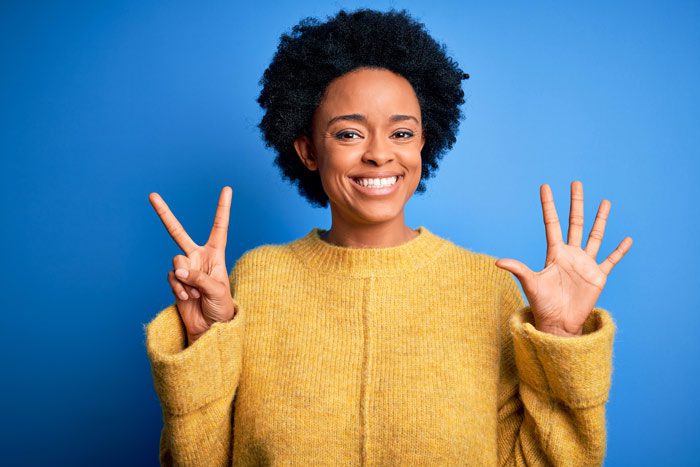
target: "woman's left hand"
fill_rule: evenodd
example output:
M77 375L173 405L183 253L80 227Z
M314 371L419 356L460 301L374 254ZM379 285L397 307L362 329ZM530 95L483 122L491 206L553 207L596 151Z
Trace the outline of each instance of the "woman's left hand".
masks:
M602 239L610 208L610 201L604 199L600 205L584 251L581 247L581 243L584 224L583 188L580 180L571 183L571 199L568 236L568 243L564 243L560 225L550 187L545 183L539 188L547 241L547 251L544 270L534 272L521 262L513 259L498 259L495 265L514 274L520 281L534 317L535 328L541 331L562 336L576 336L582 334L583 324L593 309L605 285L608 275L612 269L628 251L632 244L632 237L625 237L616 248L602 263L598 264L596 258Z

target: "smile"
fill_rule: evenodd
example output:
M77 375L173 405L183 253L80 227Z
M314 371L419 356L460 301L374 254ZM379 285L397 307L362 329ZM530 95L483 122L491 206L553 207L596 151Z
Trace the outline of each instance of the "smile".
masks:
M393 177L379 178L352 178L354 186L362 193L370 195L385 195L394 192L403 178L403 176L391 176Z

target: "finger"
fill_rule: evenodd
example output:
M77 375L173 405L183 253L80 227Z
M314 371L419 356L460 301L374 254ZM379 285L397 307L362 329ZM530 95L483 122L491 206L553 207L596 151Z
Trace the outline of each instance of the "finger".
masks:
M181 249L188 255L194 250L199 247L190 237L164 201L156 192L149 194L149 200L157 213L169 234Z
M182 300L188 300L189 296L185 290L183 284L175 277L173 269L168 272L168 282L170 283L173 293L177 299Z
M517 277L523 287L524 290L528 290L531 284L531 280L535 273L524 264L514 259L498 259L495 263L496 266L502 269L509 271Z
M580 247L583 233L584 223L584 212L583 191L582 182L578 181L574 181L571 185L571 193L570 210L568 236L568 245Z
M232 194L232 190L229 186L225 186L221 192L210 235L207 244L212 246L217 249L221 250L225 250L227 238Z
M612 269L622 258L627 252L631 246L633 242L631 237L625 237L620 243L616 249L599 265L605 274L608 275Z
M599 250L603 238L607 220L608 219L611 206L611 202L608 200L603 200L600 204L598 210L593 226L588 238L585 251L588 255L595 259Z
M173 272L179 268L192 268L192 261L187 256L181 255L176 255L173 259ZM183 284L184 289L189 295L191 297L196 299L200 297L199 291L189 285Z
M542 206L543 218L545 226L548 252L547 250L547 258L545 263L545 267L549 264L550 260L549 254L552 247L563 242L562 234L560 224L554 203L552 192L548 184L543 184L540 188L540 194Z
M182 282L188 285L195 287L203 294L210 297L219 297L224 295L226 286L223 284L215 280L207 274L199 270L182 268L177 268L175 272L176 277Z

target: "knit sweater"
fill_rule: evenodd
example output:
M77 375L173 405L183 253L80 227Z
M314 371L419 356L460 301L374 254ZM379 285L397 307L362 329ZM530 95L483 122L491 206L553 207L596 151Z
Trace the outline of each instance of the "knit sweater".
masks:
M614 323L608 311L596 307L587 319L582 336L562 337L536 330L531 312L511 274L494 266L495 257L462 248L420 226L418 236L399 246L380 248L352 248L333 245L321 240L319 227L290 243L260 246L245 253L230 271L230 285L237 313L230 322L216 323L188 348L185 330L175 304L161 310L145 328L146 348L163 417L159 458L163 465L466 465L601 465L606 449L605 407L611 382Z

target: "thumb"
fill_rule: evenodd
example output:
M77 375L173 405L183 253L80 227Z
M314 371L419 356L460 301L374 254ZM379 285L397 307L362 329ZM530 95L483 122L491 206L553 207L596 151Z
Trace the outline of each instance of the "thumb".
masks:
M515 275L523 286L524 289L534 273L524 264L516 260L512 259L500 259L495 262L496 266L500 268L510 272Z
M205 295L209 297L217 297L222 295L222 291L223 285L204 272L196 269L176 268L175 273L176 277L182 282L191 286L195 287Z

